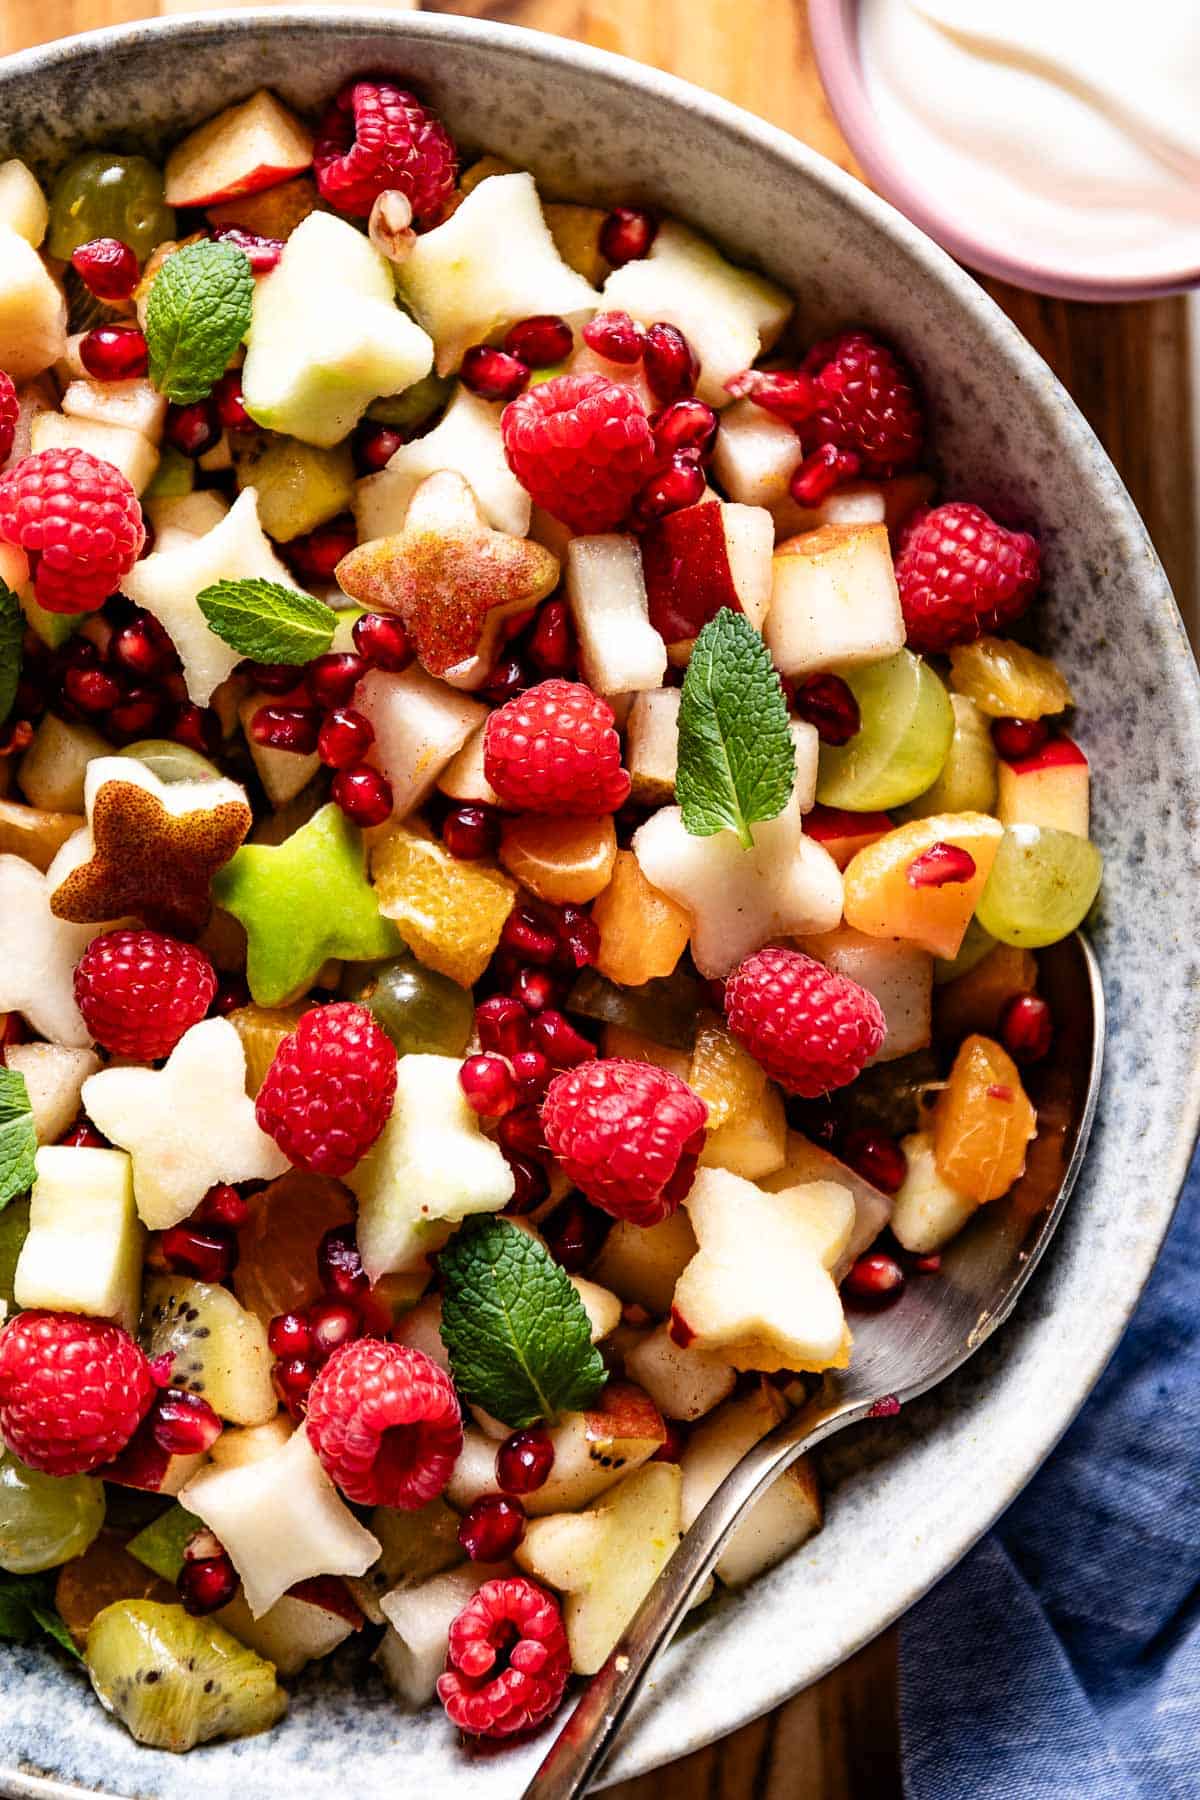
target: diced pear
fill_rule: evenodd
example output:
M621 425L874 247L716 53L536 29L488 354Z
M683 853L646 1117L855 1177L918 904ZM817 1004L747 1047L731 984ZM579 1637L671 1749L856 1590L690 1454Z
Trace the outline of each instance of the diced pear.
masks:
M774 555L771 601L763 634L779 672L795 679L828 668L844 668L880 661L904 648L905 634L887 529L883 524L830 525L795 539Z
M677 688L661 688L636 694L626 723L625 760L631 778L633 799L645 806L668 804L674 800L678 753L678 722L681 690Z
M786 422L747 398L735 402L722 413L714 446L712 468L720 484L733 501L769 510L788 497L788 483L803 455L795 432Z
M653 1457L667 1437L662 1415L648 1394L631 1382L610 1380L587 1412L567 1413L549 1432L555 1453L551 1474L542 1487L522 1497L525 1510L531 1517L572 1510L587 1504ZM483 1432L467 1429L463 1448L445 1495L457 1510L466 1510L480 1494L498 1492L495 1470L497 1443Z
M766 1085L759 1101L751 1111L731 1117L709 1134L701 1158L701 1166L723 1169L751 1181L759 1181L780 1168L784 1162L787 1133L786 1117L782 1095L775 1087Z
M351 446L347 441L330 447L319 447L272 434L240 433L230 443L238 488L254 487L258 495L259 516L264 530L275 542L284 543L307 533L347 510L354 495L355 467Z
M583 679L595 692L606 695L661 689L667 666L667 653L663 639L650 623L641 554L636 539L616 534L572 538L567 550L566 589L578 640L580 670Z
M57 362L64 353L67 336L67 305L61 289L29 240L10 224L0 224L0 365L18 385L30 380Z
M901 1140L908 1164L905 1179L895 1197L891 1219L892 1232L904 1249L921 1257L936 1252L962 1229L977 1209L977 1202L949 1185L938 1172L930 1133L917 1132Z
M100 424L121 427L139 434L156 446L161 444L167 409L167 399L157 391L149 381L138 379L104 382L85 377L71 381L64 391L61 406L64 415Z
M285 1414L281 1413L261 1424L240 1426L226 1425L209 1452L211 1464L223 1468L242 1467L270 1456L285 1445L293 1434L292 1424Z
M870 1061L881 1062L904 1056L927 1046L931 1042L933 962L930 952L904 938L871 937L846 925L834 931L805 939L801 948L833 971L850 979L876 997L885 1015L886 1034L882 1048Z
M100 422L93 419L45 411L37 415L31 426L31 451L38 452L53 449L82 449L116 467L126 478L137 494L141 493L151 480L159 461L159 452L147 436L122 424Z
M27 165L13 157L0 165L0 223L14 231L36 250L43 243L49 219L49 206L40 184Z
M840 1282L855 1260L871 1246L888 1223L892 1209L892 1199L825 1149L799 1133L788 1131L783 1165L771 1175L760 1178L760 1184L766 1191L779 1192L802 1186L824 1190L834 1186L850 1191L855 1207L854 1222L848 1241L831 1268L835 1282ZM831 1203L831 1218L834 1210L840 1215L842 1202L836 1196Z
M435 679L414 663L398 674L371 669L356 690L355 707L371 723L376 736L367 759L387 777L393 792L393 819L402 820L425 800L443 769L487 718L487 705Z
M273 1664L278 1674L285 1677L295 1675L309 1663L328 1655L362 1626L362 1617L345 1588L343 1610L322 1604L316 1596L325 1593L333 1595L341 1585L329 1577L316 1583L314 1598L307 1597L305 1591L286 1593L257 1620L241 1594L214 1615L217 1623L242 1643Z
M270 703L269 696L253 692L239 703L238 716L251 758L272 807L282 806L295 797L317 773L321 766L319 756L291 752L260 743L254 737L250 728L252 720L261 707Z
M24 1077L39 1143L52 1146L65 1134L80 1112L82 1083L101 1066L95 1052L51 1043L32 1042L8 1046L6 1053L6 1067Z
M731 1393L736 1381L736 1372L718 1356L674 1343L665 1324L660 1324L625 1356L625 1369L650 1395L666 1418L692 1422L710 1411Z
M458 1542L460 1518L440 1496L415 1511L402 1511L389 1507L376 1507L370 1516L369 1527L381 1544L380 1558L363 1577L349 1579L350 1590L372 1623L381 1624L387 1622L381 1603L385 1596L422 1586L433 1577L463 1562L465 1554Z
M144 509L159 535L168 530L198 538L210 531L228 515L231 503L216 489L196 489L180 495L151 498L144 502Z
M611 1229L591 1270L593 1278L618 1294L624 1300L645 1306L651 1312L661 1316L669 1311L676 1283L697 1251L696 1238L685 1210L681 1209L656 1225L644 1228L619 1219Z
M427 1705L435 1696L437 1680L445 1668L450 1625L485 1581L505 1575L510 1565L469 1564L437 1574L418 1586L399 1589L385 1597L380 1604L390 1627L375 1656L386 1678L399 1697L414 1708Z
M500 807L499 798L484 774L483 759L484 726L479 725L438 776L436 785L440 792L457 801Z
M531 500L508 466L500 430L501 404L486 401L459 384L441 420L432 430L400 447L383 470L358 482L353 505L361 542L401 532L411 496L427 476L446 469L461 474L472 490L487 521L493 528L518 536L528 535L531 513Z
M140 1310L144 1235L134 1203L130 1157L118 1150L52 1146L38 1149L30 1209L30 1227L17 1264L13 1288L18 1306L72 1312L118 1321L129 1332L136 1331Z
M808 1458L802 1458L774 1482L750 1510L728 1542L714 1572L729 1586L740 1586L776 1562L821 1528L822 1510L817 1476ZM787 1409L776 1390L762 1382L746 1396L730 1401L690 1435L681 1460L683 1529L688 1530L708 1500L744 1455L782 1419Z

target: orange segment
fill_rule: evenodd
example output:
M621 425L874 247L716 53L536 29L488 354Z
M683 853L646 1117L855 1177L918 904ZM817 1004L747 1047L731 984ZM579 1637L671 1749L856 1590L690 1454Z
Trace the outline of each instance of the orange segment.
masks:
M1033 719L1061 712L1074 703L1067 680L1049 659L1014 641L986 636L974 643L957 647L950 651L951 670L950 685L953 691L971 698L983 713L991 717L1009 717Z
M349 1222L354 1215L349 1193L338 1181L295 1168L272 1183L252 1201L251 1217L239 1233L239 1260L232 1280L237 1300L266 1324L279 1313L301 1308L318 1297L317 1250L325 1231Z
M689 1085L708 1106L707 1130L713 1133L729 1122L747 1116L762 1105L767 1079L764 1070L713 1015L700 1015L688 1078Z
M687 944L691 930L690 916L682 907L647 881L632 850L618 851L611 881L592 906L592 917L600 932L600 948L596 965L600 973L622 986L635 986L672 973Z
M498 859L511 875L541 900L554 904L584 904L596 898L609 883L617 855L616 833L612 818L566 818L527 815L505 820Z
M844 872L844 914L846 923L871 936L906 938L945 960L956 956L990 872L1003 834L999 822L986 814L967 812L935 815L900 826L854 856ZM921 869L912 866L942 844L965 851L975 867L965 879L955 877L938 884L920 882Z
M235 1009L228 1016L241 1038L246 1061L246 1093L256 1098L280 1043L293 1032L306 1007L302 1002L288 1007L268 1008L252 1004Z
M490 961L516 897L515 883L489 864L456 860L439 842L403 824L391 830L375 844L371 854L371 867L382 914L393 920L414 955L427 966L467 987L473 986Z
M1000 1198L1024 1171L1027 1145L1036 1134L1037 1114L1023 1089L1017 1067L1005 1050L993 1040L975 1033L963 1042L955 1059L948 1084L939 1097L933 1116L934 1159L939 1175L959 1192L979 1204Z

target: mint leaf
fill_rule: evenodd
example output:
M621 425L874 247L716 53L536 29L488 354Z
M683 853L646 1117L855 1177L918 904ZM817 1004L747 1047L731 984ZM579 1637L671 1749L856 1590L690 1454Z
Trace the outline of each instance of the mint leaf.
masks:
M204 240L182 246L166 258L152 284L147 304L146 321L150 379L157 390L176 403L189 404L205 397L223 373L246 332L251 318L254 281L247 254L233 245Z
M26 1643L41 1631L78 1659L80 1655L53 1600L53 1576L16 1576L0 1572L0 1641Z
M442 1335L456 1385L465 1397L516 1429L565 1411L579 1411L591 1401L607 1379L603 1361L591 1342L588 1316L567 1275L541 1243L511 1223L493 1217L469 1219L438 1259L442 1282Z
M37 1140L29 1097L24 1077L15 1071L0 1068L0 1210L17 1195L29 1189L34 1181Z
M21 652L24 621L18 598L4 581L0 579L0 725L8 718L16 695L21 665Z
M686 830L694 836L710 836L723 829L735 830L744 848L752 848L751 826L778 816L789 799L795 781L795 755L782 688L764 642L742 614L724 608L699 632L681 692L676 793Z
M302 664L329 650L338 620L329 606L309 595L259 577L219 581L198 593L196 601L209 627L225 642L245 656L260 662Z

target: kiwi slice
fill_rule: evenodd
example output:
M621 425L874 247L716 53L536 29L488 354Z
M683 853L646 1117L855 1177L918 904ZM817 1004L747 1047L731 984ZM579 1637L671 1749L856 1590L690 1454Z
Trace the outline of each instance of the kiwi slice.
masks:
M275 1668L210 1620L191 1617L178 1605L145 1600L124 1600L108 1606L91 1622L84 1657L94 1689L104 1707L118 1717L139 1743L180 1753L217 1738L247 1736L271 1728L286 1710L287 1697L277 1684Z
M141 1342L151 1360L168 1353L172 1357L171 1384L203 1396L223 1420L253 1426L273 1417L279 1406L271 1382L272 1360L263 1323L241 1306L227 1289L172 1274L151 1277L144 1287Z

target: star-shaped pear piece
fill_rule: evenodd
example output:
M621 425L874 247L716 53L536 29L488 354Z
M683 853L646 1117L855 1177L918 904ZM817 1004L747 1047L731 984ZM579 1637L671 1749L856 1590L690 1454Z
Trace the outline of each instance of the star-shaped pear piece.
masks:
M166 782L132 757L96 757L88 764L84 782L85 827L63 845L46 874L51 910L59 919L90 925L130 914L163 931L194 936L204 925L211 911L210 886L213 875L233 855L249 831L253 816L244 789L224 777Z
M541 544L491 528L470 486L457 471L440 470L424 479L411 497L402 532L360 545L340 561L336 572L339 585L352 600L371 610L395 613L402 620L418 659L427 672L461 689L481 687L494 663L502 620L533 607L553 590L559 579L559 560Z
M94 1042L75 1001L73 982L75 967L98 927L93 924L81 925L64 922L51 912L47 878L35 866L14 854L0 854L0 1014L13 1012L21 1014L37 1033L54 1043L76 1049L87 1049Z
M213 1018L194 1025L184 1034L162 1069L128 1067L103 1069L83 1083L83 1108L100 1131L131 1156L135 1201L140 1218L150 1230L166 1230L188 1216L214 1184L274 1179L290 1167L287 1158L257 1124L254 1103L245 1093L245 1057L239 1032L226 1018Z
M367 880L362 835L334 803L329 803L280 845L245 844L213 880L213 897L242 922L248 938L247 979L253 999L261 1006L279 1006L307 991L325 960L373 961L402 954L406 946L393 924L381 915L374 889Z
M684 1203L699 1246L675 1287L669 1332L676 1343L715 1353L740 1369L814 1371L846 1366L851 1340L832 1273L854 1229L856 1212L852 1193L836 1182L817 1181L771 1194L727 1170L701 1169Z

